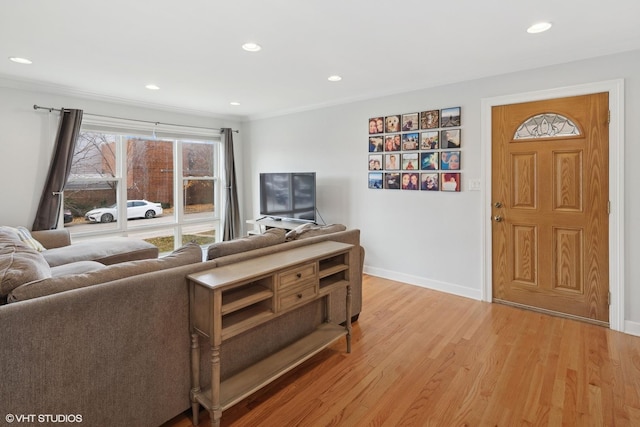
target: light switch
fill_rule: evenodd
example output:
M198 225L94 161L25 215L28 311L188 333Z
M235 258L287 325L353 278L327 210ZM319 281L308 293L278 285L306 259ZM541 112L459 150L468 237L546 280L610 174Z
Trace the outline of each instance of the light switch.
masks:
M480 191L481 187L481 183L480 179L470 179L468 182L468 190L471 191Z

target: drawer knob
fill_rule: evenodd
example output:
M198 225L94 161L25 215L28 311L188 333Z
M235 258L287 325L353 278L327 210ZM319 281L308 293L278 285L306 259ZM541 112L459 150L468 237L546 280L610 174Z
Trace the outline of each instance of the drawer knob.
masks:
M302 276L302 272L301 274L300 272L296 274L297 279L298 278L301 278Z
M298 299L301 299L303 295L300 293L298 294L297 295Z

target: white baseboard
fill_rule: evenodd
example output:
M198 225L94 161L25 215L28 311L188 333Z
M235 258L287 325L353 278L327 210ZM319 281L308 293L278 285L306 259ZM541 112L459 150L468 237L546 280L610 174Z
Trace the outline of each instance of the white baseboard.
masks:
M624 332L631 335L640 336L640 323L631 321L625 320L624 325Z
M458 285L429 279L388 270L377 268L364 265L364 273L374 276L397 281L434 290L448 293L477 300L481 300L481 291L478 289L471 289ZM640 323L627 320L625 320L623 332L631 335L640 336Z
M405 283L430 289L444 292L481 301L481 289L472 289L458 285L424 278L420 277L383 269L367 266L365 265L363 270L365 274Z

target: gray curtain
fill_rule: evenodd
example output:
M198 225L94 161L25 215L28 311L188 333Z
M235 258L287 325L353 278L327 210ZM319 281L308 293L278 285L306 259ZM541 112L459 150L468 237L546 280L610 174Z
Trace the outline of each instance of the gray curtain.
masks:
M36 215L32 228L32 231L53 229L57 228L62 199L62 192L66 184L71 167L76 142L79 132L83 114L83 110L63 109L61 111L60 122L54 151L47 178Z
M233 239L240 236L240 219L236 180L233 143L233 132L231 128L223 128L222 131L224 139L225 159L225 179L226 185L225 189L226 203L226 208L224 226L223 240L225 241Z

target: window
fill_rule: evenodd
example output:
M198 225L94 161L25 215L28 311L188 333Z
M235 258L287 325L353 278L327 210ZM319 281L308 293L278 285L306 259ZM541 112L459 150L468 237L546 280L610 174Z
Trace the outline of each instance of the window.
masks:
M194 241L202 245L212 244L220 236L219 205L221 143L218 135L193 135L188 132L178 133L174 129L163 136L153 128L151 137L148 130L98 126L89 121L88 125L83 124L76 146L69 179L64 191L65 225L74 238L114 234L134 236L156 244L162 253L167 253L189 241Z
M529 118L519 126L514 135L514 140L522 139L559 137L576 136L580 136L580 130L573 121L563 115L552 113L544 113Z

